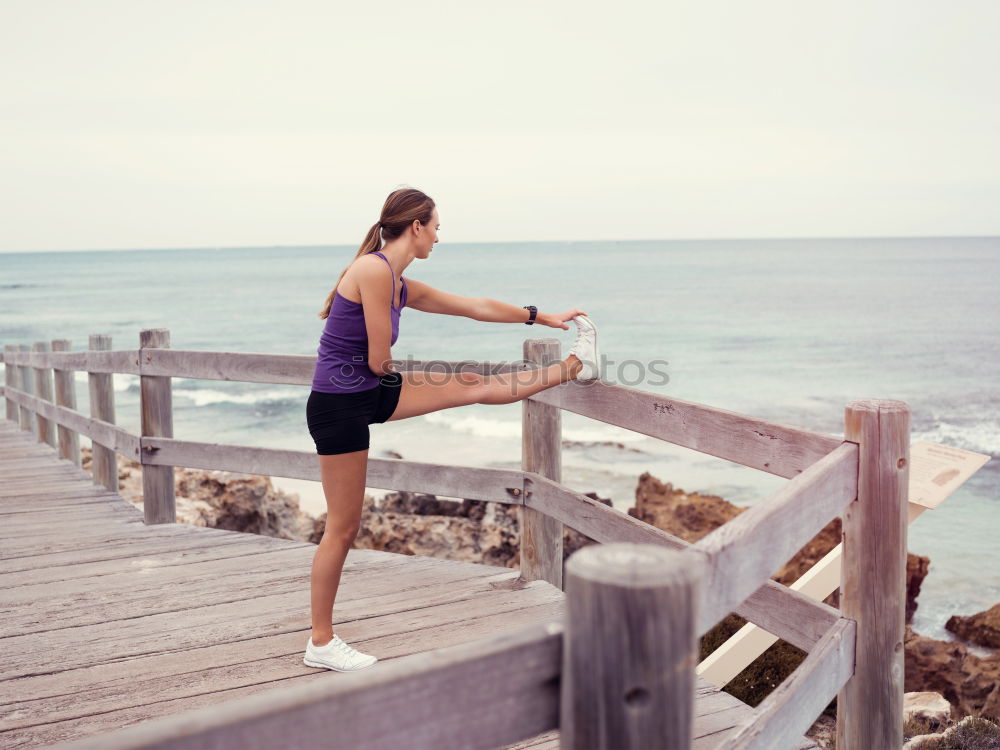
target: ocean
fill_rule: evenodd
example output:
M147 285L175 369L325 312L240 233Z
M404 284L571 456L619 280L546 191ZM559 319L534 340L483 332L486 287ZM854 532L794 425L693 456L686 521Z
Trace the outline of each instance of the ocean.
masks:
M906 401L912 409L912 441L926 440L988 454L994 458L936 510L927 512L909 528L909 551L932 558L913 624L922 635L948 639L944 624L951 614L971 614L1000 602L1000 294L1000 238L904 238L438 244L428 261L414 261L403 274L456 294L538 306L542 312L583 309L598 327L607 381L841 436L844 405L855 398L892 398ZM138 347L141 328L168 328L173 348L314 355L324 323L316 313L357 247L314 246L21 253L0 253L0 344L30 344L64 337L85 350L89 333L111 334L115 349ZM779 488L785 480L603 423L564 412L563 482L581 492L595 491L623 510L632 505L638 476L645 471L686 491L715 494L748 506ZM177 379L172 382L176 438L314 451L304 420L308 387ZM373 458L392 450L408 460L519 469L521 404L461 407L371 427ZM525 337L555 337L567 352L576 330L482 322L404 309L394 359L519 361ZM115 374L117 423L138 433L138 377ZM298 483L313 488L301 505L315 515L324 510L318 483ZM78 404L87 411L87 375L79 373Z

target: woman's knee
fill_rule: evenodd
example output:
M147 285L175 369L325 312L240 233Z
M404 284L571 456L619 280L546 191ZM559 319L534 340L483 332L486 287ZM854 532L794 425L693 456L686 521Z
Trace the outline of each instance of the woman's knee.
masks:
M348 548L352 546L360 530L360 519L353 521L330 522L329 517L321 541Z

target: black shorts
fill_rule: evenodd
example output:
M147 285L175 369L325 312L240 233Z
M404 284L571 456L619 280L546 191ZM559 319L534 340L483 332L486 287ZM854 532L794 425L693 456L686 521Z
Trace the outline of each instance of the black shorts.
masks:
M391 417L399 401L403 380L401 372L394 372L381 376L378 387L355 393L328 393L312 390L307 400L306 413L308 428L315 443L317 455L331 455L369 449L370 445L369 425L373 423L383 423Z

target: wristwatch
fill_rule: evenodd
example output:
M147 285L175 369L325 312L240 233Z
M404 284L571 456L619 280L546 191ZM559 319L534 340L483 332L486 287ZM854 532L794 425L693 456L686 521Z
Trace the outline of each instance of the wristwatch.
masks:
M537 307L533 305L523 306L523 309L527 309L530 313L529 320L525 321L525 325L533 325L535 321L537 314Z

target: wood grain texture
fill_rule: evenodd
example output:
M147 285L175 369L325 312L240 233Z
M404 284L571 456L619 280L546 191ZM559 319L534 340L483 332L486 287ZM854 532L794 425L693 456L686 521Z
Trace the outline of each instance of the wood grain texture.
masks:
M701 606L700 629L708 629L732 611L763 584L833 519L857 496L857 445L845 442L773 493L702 538L692 547L706 555L709 561Z
M110 424L115 424L113 375L105 372L88 372L90 412L91 417ZM102 485L113 491L118 492L118 473L116 452L114 448L92 436L92 458L91 469L94 483ZM111 335L91 334L89 338L89 349L94 351L111 350L112 346Z
M170 338L168 329L145 329L140 332L140 386L141 436L173 438L173 431L171 378L167 376L156 376L145 374L145 364L157 350L169 348ZM174 481L174 467L170 465L155 465L142 462L143 501L145 524L176 523L176 505Z
M853 674L856 633L856 622L843 618L822 638L815 648L791 675L767 696L736 732L719 745L719 750L777 750L794 746Z
M854 675L838 696L837 742L840 750L901 746L903 734L902 718L905 609L910 410L902 401L869 399L850 402L845 409L845 438L859 445L858 499L845 512L840 601L843 614L857 622L857 643Z
M616 509L612 508L536 474L525 473L525 505L536 508L601 543L626 542L654 544L677 550L689 550L690 544ZM808 651L837 620L840 614L837 610L777 583L769 580L735 608L735 612L748 620L798 647ZM700 617L699 635L712 627ZM699 558L705 557L694 549L688 553Z
M48 352L33 352L26 354L16 354L11 357L13 361L27 366L79 371L105 373L122 373L139 374L138 350L113 350L53 351Z
M55 404L72 412L76 411L76 392L74 374L72 370L60 368L53 369L55 389ZM64 424L57 424L59 456L81 466L81 455L79 441L79 433ZM53 352L68 352L71 348L71 342L65 338L51 341L51 348Z
M520 538L520 571L525 580L545 580L562 590L563 585L563 525L560 520L537 509L521 505L519 518ZM533 472L557 482L561 482L561 411L557 408L526 399L522 401L522 470ZM559 340L552 338L524 340L523 345L523 360L543 368L561 359Z
M596 381L588 383L573 381L532 395L530 399L602 421L786 478L793 477L837 447L842 441L838 438L663 395Z
M562 748L586 750L644 750L648 748L690 748L693 737L696 650L696 610L702 570L675 551L660 546L616 543L583 547L568 558L566 566L567 617L563 651L559 721Z
M486 500L520 505L523 488L522 471L474 467L369 457L365 486L393 490L403 490L469 499ZM165 465L228 471L252 474L287 477L320 481L319 463L314 452L209 443L163 438L142 437L143 463L149 465Z

